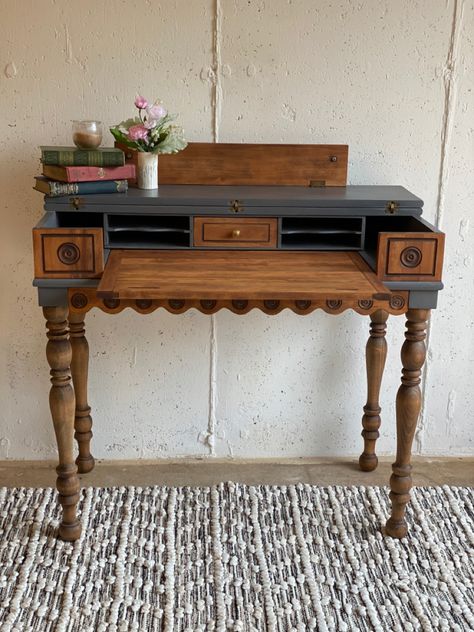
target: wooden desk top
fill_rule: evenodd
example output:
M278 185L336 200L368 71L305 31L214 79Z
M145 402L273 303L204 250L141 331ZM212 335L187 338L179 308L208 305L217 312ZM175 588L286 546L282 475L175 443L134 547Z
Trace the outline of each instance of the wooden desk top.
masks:
M96 295L102 298L135 299L139 298L154 299L241 299L258 300L269 299L288 300L301 299L316 300L329 297L344 298L371 299L380 295L388 296L389 292L357 253L345 252L294 252L272 251L261 252L251 251L204 251L114 250L110 255Z

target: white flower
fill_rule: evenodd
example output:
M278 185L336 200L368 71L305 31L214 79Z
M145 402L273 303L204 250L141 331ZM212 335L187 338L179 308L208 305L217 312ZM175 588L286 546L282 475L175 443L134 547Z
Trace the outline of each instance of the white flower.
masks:
M150 130L155 128L157 126L158 122L156 119L149 118L147 117L144 121L144 123L143 123L146 128Z

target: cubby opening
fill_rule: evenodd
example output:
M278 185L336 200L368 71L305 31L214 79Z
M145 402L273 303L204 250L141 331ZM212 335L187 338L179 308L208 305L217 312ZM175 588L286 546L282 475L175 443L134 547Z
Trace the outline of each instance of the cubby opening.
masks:
M65 212L59 212L55 213L56 226L63 228L101 228L103 225L103 217L102 213L85 212L77 211L76 212L70 211Z
M280 240L282 249L334 250L359 250L363 248L364 234L364 217L283 217L281 221Z
M105 228L106 240L106 247L111 248L190 248L191 237L190 222L190 216L138 215L116 214L108 214L106 218Z
M379 234L383 232L404 233L426 233L435 232L436 230L433 226L420 217L394 215L394 216L370 216L366 218L365 237L364 249L361 254L365 261L375 270L377 263L377 254Z

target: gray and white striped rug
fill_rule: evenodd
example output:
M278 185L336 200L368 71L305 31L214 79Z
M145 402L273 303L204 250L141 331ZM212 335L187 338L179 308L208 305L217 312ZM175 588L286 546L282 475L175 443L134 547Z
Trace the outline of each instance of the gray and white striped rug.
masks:
M466 488L416 488L408 513L410 535L402 541L382 537L380 530L388 511L387 489L367 487L255 486L228 483L209 488L84 488L81 503L82 539L73 545L55 539L59 516L54 489L0 489L0 631L5 632L42 631L112 632L285 631L334 630L347 631L474 630L474 490Z

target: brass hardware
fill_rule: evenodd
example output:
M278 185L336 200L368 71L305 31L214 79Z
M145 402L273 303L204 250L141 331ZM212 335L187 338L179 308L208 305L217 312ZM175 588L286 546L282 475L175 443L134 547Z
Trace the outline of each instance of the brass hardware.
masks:
M230 210L236 213L244 211L243 210L242 203L238 200L231 200L230 203Z
M337 156L334 155L330 157L331 162L337 162Z
M83 200L82 199L78 197L73 197L75 198L70 198L70 204L77 210L78 210L83 202Z
M240 236L241 232L239 229L236 229L232 231L232 237L234 238L238 238Z
M311 187L325 187L326 185L326 181L324 180L310 180L309 185Z
M399 205L397 202L391 201L387 203L386 208L386 212L390 214L392 214L396 213L399 207Z

